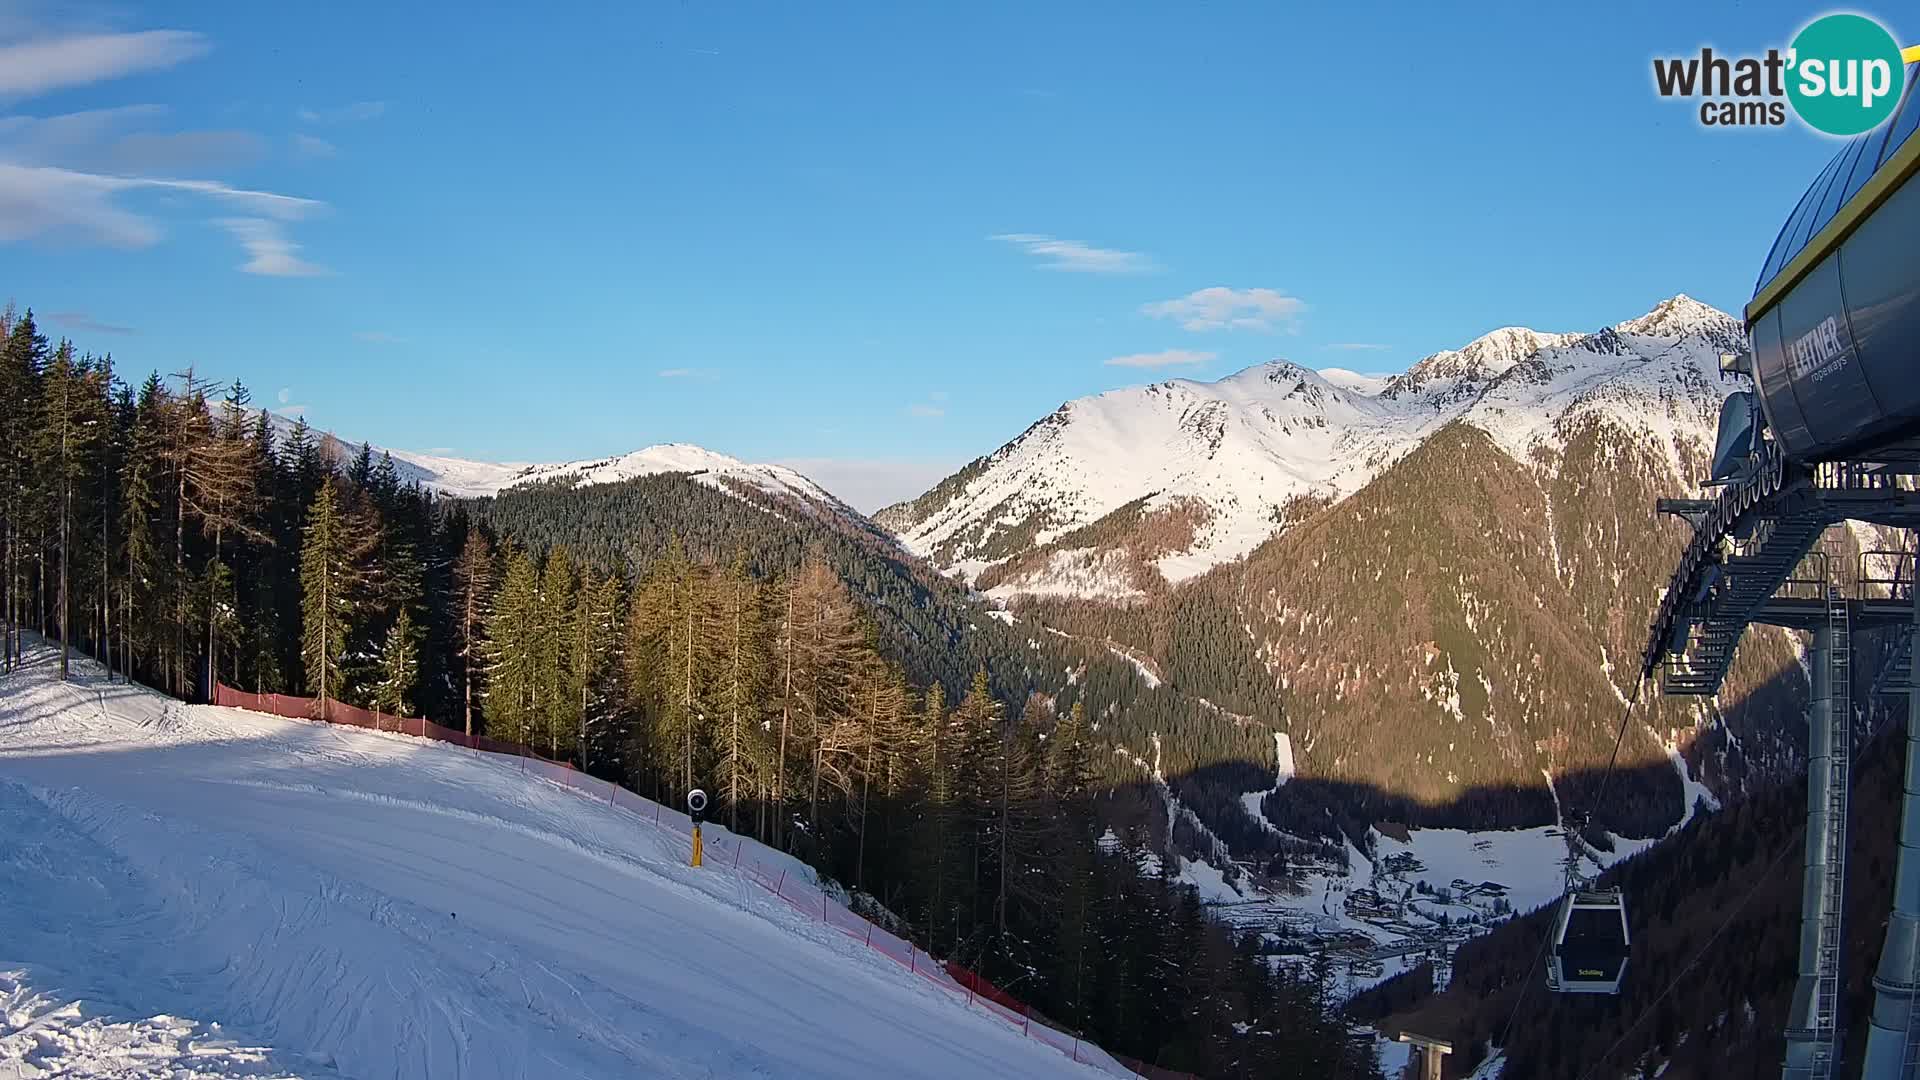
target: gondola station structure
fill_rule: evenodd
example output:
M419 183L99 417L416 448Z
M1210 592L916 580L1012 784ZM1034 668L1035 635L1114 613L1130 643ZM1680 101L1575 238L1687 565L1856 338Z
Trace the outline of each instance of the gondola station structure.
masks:
M1783 1077L1794 1080L1854 1075L1842 1070L1843 912L1853 712L1853 635L1866 628L1891 627L1900 639L1896 660L1882 672L1874 691L1907 697L1906 771L1892 909L1874 982L1875 1000L1859 1076L1874 1080L1920 1075L1920 693L1912 693L1914 630L1920 623L1920 590L1914 589L1914 549L1860 553L1853 567L1822 536L1849 519L1905 530L1920 529L1920 183L1919 93L1917 64L1908 66L1905 99L1888 122L1848 142L1808 189L1776 238L1745 316L1751 352L1722 357L1722 376L1748 383L1723 406L1707 498L1660 500L1659 511L1685 517L1694 527L1650 628L1640 673L1670 695L1710 696L1718 692L1748 625L1789 626L1810 634L1809 781L1798 975L1788 1023ZM1573 893L1563 902L1562 931L1583 906ZM1583 982L1562 973L1560 990L1579 990Z

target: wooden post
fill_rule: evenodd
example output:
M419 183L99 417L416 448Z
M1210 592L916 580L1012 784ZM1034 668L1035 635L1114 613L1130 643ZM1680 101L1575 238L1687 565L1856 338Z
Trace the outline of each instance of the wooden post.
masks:
M1415 1046L1415 1059L1419 1065L1420 1080L1440 1080L1445 1056L1454 1050L1448 1041L1403 1031L1396 1036L1397 1041Z

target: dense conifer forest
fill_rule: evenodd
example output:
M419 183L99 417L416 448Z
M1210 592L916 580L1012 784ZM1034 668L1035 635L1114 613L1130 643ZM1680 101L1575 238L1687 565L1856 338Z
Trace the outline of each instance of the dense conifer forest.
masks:
M1099 647L1021 646L1034 627L982 631L931 573L907 565L878 533L780 528L781 516L725 493L663 478L597 490L537 489L474 505L443 499L401 481L393 461L296 423L283 437L238 382L219 385L193 369L126 382L111 359L47 340L28 311L0 316L0 604L9 667L30 629L94 657L115 673L193 700L213 683L341 700L519 742L664 799L701 785L714 796L713 819L807 858L879 916L1113 1050L1168 1067L1221 1076L1371 1076L1370 1054L1347 1038L1325 981L1273 966L1205 917L1191 888L1139 870L1137 850L1096 841L1103 804L1138 805L1141 774L1111 752L1147 725L1167 733L1176 771L1258 760L1265 732L1170 694L1146 693L1131 665Z

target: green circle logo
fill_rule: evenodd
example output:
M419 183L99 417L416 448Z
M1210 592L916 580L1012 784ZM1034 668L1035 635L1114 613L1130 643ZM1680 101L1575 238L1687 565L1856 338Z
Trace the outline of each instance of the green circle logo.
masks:
M1788 97L1796 113L1811 127L1828 135L1851 136L1870 130L1887 120L1901 99L1906 74L1900 47L1894 37L1876 21L1856 14L1830 14L1811 22L1793 40L1789 57Z

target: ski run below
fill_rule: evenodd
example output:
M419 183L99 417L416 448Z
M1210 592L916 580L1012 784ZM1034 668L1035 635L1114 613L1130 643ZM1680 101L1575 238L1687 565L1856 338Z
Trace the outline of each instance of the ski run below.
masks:
M543 1078L608 1077L947 1077L1100 1075L814 920L724 867L687 868L683 841L628 812L520 772L513 760L408 738L176 702L140 687L108 682L84 660L70 684L55 679L52 649L36 644L25 669L0 678L0 1035L0 1076Z

